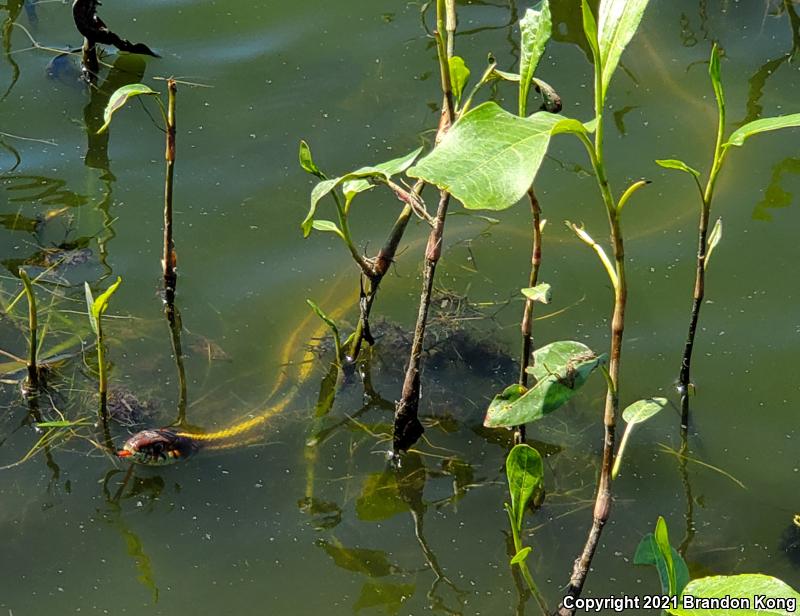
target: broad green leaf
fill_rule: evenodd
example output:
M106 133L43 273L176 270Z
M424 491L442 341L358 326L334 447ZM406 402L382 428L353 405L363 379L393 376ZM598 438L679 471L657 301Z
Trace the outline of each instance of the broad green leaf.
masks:
M663 517L659 516L656 526L654 537L657 548L664 561L666 568L668 583L668 594L671 596L677 594L676 587L676 578L675 567L672 555L672 548L669 542L669 538L667 526Z
M722 219L720 216L717 220L709 236L704 268L707 269L711 256L713 252L723 237L723 230Z
M312 221L312 228L319 231L326 232L330 232L334 233L343 239L344 239L344 235L337 225L331 221L325 220L321 220L317 219Z
M659 397L660 398L653 398L640 400L630 405L623 411L622 416L623 420L629 424L636 424L644 422L664 408L668 403L668 399Z
M122 281L121 277L117 277L117 280L111 285L99 296L95 299L92 305L91 311L94 317L99 321L100 317L106 312L110 299L120 285Z
M313 222L317 207L320 200L341 185L346 198L351 198L357 194L373 187L372 183L366 181L367 177L378 181L387 181L394 175L405 171L414 161L423 148L419 148L409 154L374 166L363 167L355 171L336 178L324 180L318 183L312 191L310 210L301 225L304 237L308 237L313 227Z
M528 557L532 550L531 546L527 546L522 548L519 552L517 552L511 560L510 565L520 564L525 561Z
M402 173L412 165L424 148L420 147L406 155L386 162L375 165L374 169L379 170L387 180L393 176ZM342 191L348 199L359 193L373 188L374 184L362 179L357 179L353 180L348 180L343 182Z
M653 533L648 533L639 543L634 556L634 564L654 566L658 573L663 595L669 593L669 579L666 562L660 551ZM670 547L670 552L674 565L676 594L679 594L689 581L689 575L688 568L684 560L674 548Z
M552 296L551 287L548 283L541 283L534 287L521 289L521 291L524 296L534 301L549 305Z
M512 501L512 510L517 529L521 529L524 512L528 502L535 491L541 487L543 482L543 461L537 450L525 444L519 444L512 449L506 460L506 473Z
M700 175L699 172L682 161L674 159L659 159L654 162L663 168L679 170L690 174L699 179Z
M470 71L465 62L460 56L454 56L449 58L449 66L452 91L457 105L460 105L463 93L470 76Z
M725 124L726 108L723 86L722 87L719 50L715 42L712 47L709 65L709 73L717 102L719 118L719 126L723 128Z
M758 603L759 599L785 599L784 603L787 607L800 604L800 593L779 579L761 574L743 574L731 576L714 576L696 579L688 583L682 594L684 598L688 596L695 598L715 598L722 599L726 597L746 598L750 600L751 609L704 609L700 606L693 608L685 608L685 599L679 603L678 608L668 608L668 613L678 616L795 616L797 611Z
M521 199L532 184L547 150L553 128L562 120L559 116L545 112L538 112L524 119L509 113L491 101L474 108L456 122L433 151L408 170L408 176L422 179L450 193L469 209L503 210L509 207Z
M299 162L302 169L308 173L317 177L322 180L324 180L325 176L316 165L314 161L308 144L303 140L301 139L299 149Z
M104 124L97 132L99 134L105 131L109 126L111 122L113 114L124 106L130 98L140 95L158 95L159 93L154 91L144 84L137 83L127 85L120 88L111 95L104 111Z
M493 399L483 424L487 427L509 427L535 421L556 410L572 398L596 368L605 362L606 356L597 356L585 345L572 341L559 341L534 351L534 366L527 371L538 379L535 385L527 390L518 385L512 385Z
M597 22L599 51L602 70L602 99L604 102L610 81L618 65L621 55L637 30L649 0L601 0Z
M520 23L521 36L520 80L519 101L519 116L523 117L527 115L527 102L530 85L537 67L543 54L547 43L551 36L552 22L549 4L549 0L544 0L540 10L527 9Z
M732 133L724 147L735 146L742 146L745 141L750 137L757 134L787 128L796 127L800 126L800 113L790 114L790 115L760 119L746 124Z

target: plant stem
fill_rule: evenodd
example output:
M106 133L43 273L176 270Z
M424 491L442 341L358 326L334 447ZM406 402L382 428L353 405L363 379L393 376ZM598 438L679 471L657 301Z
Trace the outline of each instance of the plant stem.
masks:
M532 186L528 192L532 213L533 241L529 287L537 286L541 260L542 241L541 218L541 208ZM527 388L529 380L527 369L530 364L531 355L533 348L532 330L534 306L534 300L526 298L521 327L522 341L521 364L519 378L519 385ZM524 443L526 435L526 430L524 425L515 427L514 438L515 444Z
M613 250L616 280L612 279L615 294L611 328L611 343L608 373L608 385L604 411L604 431L603 452L592 523L584 548L574 564L573 570L565 596L579 597L586 579L592 559L597 548L603 528L609 517L611 505L611 476L614 460L615 428L619 405L619 377L627 294L624 247L619 210L612 195L605 169L604 156L603 104L601 75L602 71L595 58L595 107L597 122L593 151L587 144L590 157L607 213ZM574 609L564 608L563 601L558 610L559 616L572 616Z
M417 441L424 431L418 417L420 390L420 366L435 271L441 253L445 220L451 196L445 191L441 191L436 216L427 242L423 272L423 282L416 325L401 395L395 410L393 442L393 451L395 455L407 450ZM437 30L435 34L439 60L443 98L442 112L436 138L437 143L454 121L454 104L450 76L448 51L442 37L442 29L445 25L445 20L454 27L455 21L455 3L451 0L437 0Z
M107 376L105 359L104 336L102 326L102 318L98 315L97 322L97 348L98 370L98 391L100 399L100 416L105 427L107 423L108 416L107 409Z
M165 154L166 166L164 202L164 224L162 264L165 293L165 298L168 305L173 303L177 279L175 270L176 266L176 257L173 236L173 184L176 153L176 100L177 86L174 79L169 79L167 83L168 91L168 104L166 134L166 149Z
M681 363L681 368L679 376L679 389L682 399L681 428L688 428L689 416L689 409L688 398L690 394L691 382L690 372L693 349L700 312L705 294L705 275L708 251L708 235L712 201L715 183L725 157L725 151L720 149L722 136L721 130L718 135L714 161L707 185L703 194L702 204L698 230L698 246L695 273L695 280L688 332Z
M25 269L19 268L19 275L23 283L28 302L29 340L29 353L27 365L28 376L25 385L25 389L29 391L38 389L39 385L39 373L37 359L37 350L38 346L37 337L38 326L36 301L31 281Z
M179 388L179 397L177 405L177 417L174 425L182 426L186 426L187 394L187 385L181 337L182 327L182 322L179 310L174 304L167 304L165 311L170 331L170 338L177 371Z

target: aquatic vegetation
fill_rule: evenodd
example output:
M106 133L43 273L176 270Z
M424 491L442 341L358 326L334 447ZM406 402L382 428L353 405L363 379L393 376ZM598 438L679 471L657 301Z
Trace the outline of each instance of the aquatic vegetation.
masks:
M721 575L698 578L691 580L687 564L678 552L670 545L667 525L663 517L659 517L654 532L645 536L637 547L633 564L654 566L658 572L662 594L652 598L652 604L636 606L648 609L664 609L666 613L678 616L723 616L734 612L780 616L795 612L800 602L800 593L781 580L768 575L756 574Z
M701 204L698 232L698 247L696 260L695 279L688 332L682 358L678 384L682 399L682 412L681 423L684 429L688 428L689 414L689 398L691 386L691 363L699 317L705 295L706 273L711 256L722 236L722 218L718 219L709 234L711 210L718 177L731 147L742 147L746 140L755 135L780 129L800 126L800 113L754 120L744 124L725 137L726 121L726 103L721 77L719 48L715 44L710 54L709 73L717 104L718 125L711 169L704 187L700 182L701 173L680 160L672 159L656 160L660 166L685 172L693 178L699 193Z
M25 390L35 392L39 386L39 366L37 361L38 341L37 343L38 326L36 300L30 278L24 269L20 267L19 272L20 279L22 280L28 303L29 341L29 350L27 368L28 376L25 385Z
M98 372L98 392L100 401L99 414L104 423L108 420L107 405L108 386L107 367L105 356L105 349L106 341L103 328L103 316L107 310L111 298L123 280L119 276L116 281L95 299L88 283L85 283L86 302L90 325L96 337Z

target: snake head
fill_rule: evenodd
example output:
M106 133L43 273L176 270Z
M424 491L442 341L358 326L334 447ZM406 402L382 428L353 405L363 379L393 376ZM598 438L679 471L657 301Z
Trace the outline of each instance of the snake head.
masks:
M189 437L180 435L171 429L157 429L153 430L146 430L136 433L125 442L122 449L117 452L118 458L129 459L133 462L148 465L167 465L189 456L196 448Z

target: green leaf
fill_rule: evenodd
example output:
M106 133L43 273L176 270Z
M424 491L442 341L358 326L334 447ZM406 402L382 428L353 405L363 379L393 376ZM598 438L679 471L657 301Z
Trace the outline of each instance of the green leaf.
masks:
M659 159L654 162L663 168L679 170L690 174L699 179L700 175L699 172L682 161L674 159Z
M540 10L527 9L520 23L521 37L519 108L519 116L523 117L527 115L527 102L530 85L537 67L544 52L546 44L550 38L552 29L552 20L548 0L544 0Z
M800 593L779 579L761 574L744 574L731 576L714 576L696 579L689 582L683 592L683 597L724 599L726 597L746 598L750 600L751 609L704 609L700 606L693 608L684 608L685 599L675 608L668 608L668 613L678 616L756 616L795 616L795 610L756 604L756 597L772 599L784 599L787 606L800 604Z
M742 146L745 141L750 137L757 134L787 128L796 127L800 126L800 113L796 113L790 115L760 119L746 124L735 131L731 134L727 142L723 147L736 146Z
M712 47L709 65L709 75L711 79L718 107L719 121L720 127L724 127L725 123L726 108L725 101L724 92L721 80L721 72L719 51L715 42Z
M322 311L322 310L316 303L309 299L306 299L307 304L310 306L315 313L323 322L327 324L327 325L338 339L339 333L338 327L335 322Z
M541 283L534 287L530 288L525 288L521 290L522 294L526 297L536 302L539 302L545 304L549 304L552 296L551 287L548 283Z
M546 112L538 112L526 118L521 118L507 112L491 101L473 109L456 122L433 151L408 170L408 176L422 179L449 192L469 209L503 210L509 207L521 199L532 184L547 150L552 132L563 118Z
M717 220L709 236L707 249L704 266L707 269L712 253L723 237L723 232L722 219L720 216Z
M514 565L522 563L527 559L532 550L532 548L528 546L522 548L519 552L517 552L511 560L510 565Z
M340 185L343 185L343 192L348 199L359 193L372 188L373 184L365 180L367 177L378 181L387 181L393 176L406 170L414 161L423 148L418 148L409 154L374 166L363 167L355 171L336 178L323 180L316 185L312 191L310 210L301 225L304 237L308 237L313 227L314 218L319 201L334 190Z
M317 219L312 221L312 228L319 231L326 232L330 232L334 233L343 239L344 239L344 235L337 225L331 221L325 220L321 220Z
M302 169L308 173L317 177L322 180L324 180L325 176L316 165L313 160L310 148L304 140L301 139L299 149L299 162Z
M669 540L667 525L663 517L659 516L654 535L656 545L666 567L668 582L668 593L671 597L676 594L676 577L674 561L672 557L672 549Z
M608 87L623 52L638 28L649 0L601 0L597 24L599 52L602 70L602 86L601 97L604 102Z
M410 507L400 496L398 481L394 471L384 471L384 472L368 475L364 482L360 496L356 499L355 508L358 519L364 521L380 521L388 519L395 515L408 512Z
M648 533L639 543L634 556L634 564L654 566L658 573L663 595L669 593L669 578L666 561L660 551L653 533ZM688 568L684 560L674 548L670 547L670 552L674 565L676 594L679 594L689 581L689 575Z
M596 64L600 62L600 57L598 31L597 22L587 0L581 0L582 20L584 32L588 43Z
M87 307L87 312L92 330L97 336L99 332L97 322L97 321L93 313L94 298L90 287L87 281L84 285L85 295Z
M537 383L529 390L517 385L512 385L495 397L489 407L484 423L485 427L510 427L538 420L559 408L573 397L595 369L605 362L606 356L597 356L585 345L572 341L558 341L534 351L534 366L527 371L537 378Z
M512 510L517 529L521 529L524 512L528 502L535 490L541 488L543 481L543 461L537 450L525 444L519 444L512 449L506 460L506 471L509 488L512 500Z
M470 76L470 71L462 57L457 56L453 56L448 59L450 74L452 91L456 101L456 105L460 105L463 93Z
M110 299L120 285L122 281L121 277L117 277L117 280L111 285L99 296L95 299L92 305L91 311L94 317L99 321L100 317L106 312Z
M337 540L327 541L319 538L314 544L323 549L333 560L336 565L343 569L366 575L373 578L389 576L395 569L389 560L388 556L385 551L357 548L348 548L344 546Z
M99 134L105 131L110 125L113 114L124 106L130 98L140 95L158 95L159 93L154 91L144 84L137 83L124 86L118 89L111 95L104 111L104 125L96 132Z
M412 165L422 151L422 146L406 155L386 162L375 165L374 169L378 170L383 176L387 180L393 176L402 173ZM374 184L362 179L344 181L342 189L346 197L349 198L359 193L373 188Z
M644 422L656 414L668 404L668 399L659 397L640 400L630 405L623 411L622 416L623 420L629 424L636 424Z

